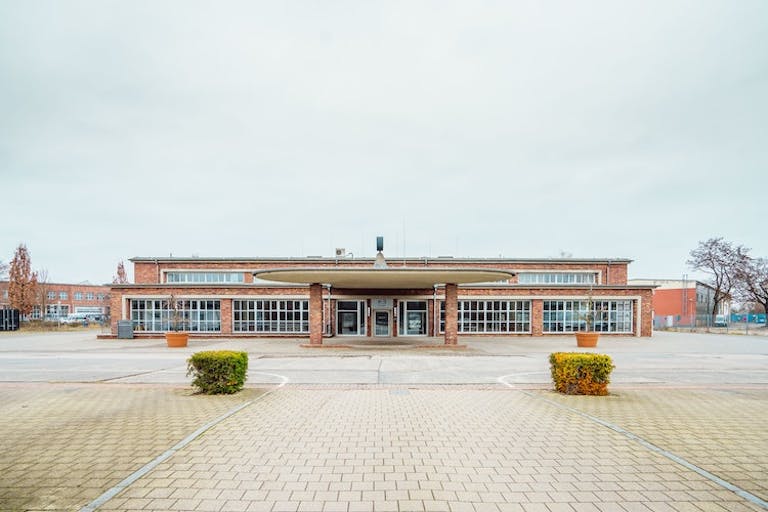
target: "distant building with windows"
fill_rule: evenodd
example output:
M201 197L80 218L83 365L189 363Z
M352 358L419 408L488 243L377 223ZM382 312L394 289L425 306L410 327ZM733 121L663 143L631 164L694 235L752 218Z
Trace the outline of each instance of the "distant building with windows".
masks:
M655 287L653 295L654 313L654 324L656 328L669 327L685 327L710 326L716 323L718 315L728 318L730 315L731 303L730 299L720 301L717 305L714 319L712 313L715 306L715 290L712 286L697 280L663 279L632 279L628 282L634 285Z
M43 283L38 285L40 293L39 303L34 306L32 313L27 319L38 320L44 317L48 320L56 320L75 313L87 315L96 318L105 318L110 316L110 287L102 285L53 283ZM0 281L0 307L11 307L8 294L9 281Z
M312 344L322 344L327 337L361 337L442 336L447 344L456 343L456 336L537 336L570 333L584 328L587 309L592 306L595 329L605 334L652 336L652 286L627 283L628 259L532 259L427 257L382 259L345 257L342 250L339 257L275 258L223 258L133 257L135 283L111 286L112 334L116 336L118 320L131 320L135 336L157 336L170 329L171 315L168 300L173 296L182 310L183 328L198 337L246 337L269 336L307 337Z

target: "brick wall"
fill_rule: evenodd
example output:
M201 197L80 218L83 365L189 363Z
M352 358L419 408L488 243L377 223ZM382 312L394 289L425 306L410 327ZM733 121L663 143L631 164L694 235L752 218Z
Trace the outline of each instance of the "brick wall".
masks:
M80 284L58 283L46 283L38 285L41 293L45 293L46 297L38 305L56 305L60 304L68 307L69 313L74 313L76 307L98 307L100 308L109 307L110 303L109 297L110 293L110 286ZM5 298L5 294L8 290L9 284L6 280L0 283L0 306L5 305L9 305L9 300ZM48 299L46 295L50 292L54 293L54 299ZM66 299L60 299L60 292L66 292ZM79 299L76 299L77 292L83 296ZM88 293L93 294L93 299L88 299ZM99 295L104 296L104 299L99 299Z
M426 268L482 268L506 270L513 272L534 271L593 271L599 273L602 286L593 289L592 297L609 296L615 297L642 296L642 311L633 318L640 323L642 336L650 336L652 323L651 313L652 309L651 289L622 289L627 280L627 263L550 261L518 261L482 260L464 261L451 259L435 260L414 259L407 261L407 267ZM372 260L306 260L259 261L247 260L213 261L202 259L198 261L141 261L134 263L135 281L139 284L158 284L158 277L163 270L184 269L201 271L212 270L244 271L247 283L251 282L252 272L263 269L308 267L371 268ZM299 296L309 298L309 286L281 287L254 287L240 284L231 286L181 285L172 288L177 296L211 297L221 300L222 334L230 334L232 330L232 296L252 297L259 296ZM488 288L459 287L459 297L503 296L512 299L516 297L548 296L559 297L583 297L590 292L585 288L571 287L544 288L540 287ZM334 288L331 295L335 299L341 296L354 296L366 299L370 307L370 297L397 297L420 296L432 299L433 288L388 290L376 289L346 289ZM167 296L171 288L164 285L154 287L114 287L115 295ZM543 312L541 299L532 299L532 335L541 335ZM431 335L439 335L434 324L435 314L433 302L428 300L428 313ZM325 314L325 322L335 330L335 311L332 303ZM121 311L119 304L113 307L115 322ZM390 267L395 268L402 264L402 260L390 261ZM443 299L445 292L444 286L438 289L438 298ZM397 330L396 315L393 315L393 336ZM369 317L367 329L369 336L372 325ZM327 298L327 290L323 287L322 294Z
M370 268L373 263L369 260L319 260L263 261L212 261L202 259L198 262L182 261L134 262L134 283L139 284L151 284L160 282L158 277L165 270L241 270L246 273L246 282L252 282L252 271L280 268L298 268L302 267L325 268L335 267L342 268ZM406 262L406 266L413 268L464 268L495 269L513 271L580 271L589 270L600 273L602 284L625 285L627 280L627 263L621 262L608 264L604 263L537 262L493 261L455 261L451 259L441 260L424 260L414 259ZM403 263L389 265L394 269ZM518 278L514 277L511 282L516 283Z
M654 310L656 315L663 316L671 315L675 316L683 314L683 302L687 300L688 314L695 314L696 302L696 290L692 288L686 290L680 289L656 289L654 296Z

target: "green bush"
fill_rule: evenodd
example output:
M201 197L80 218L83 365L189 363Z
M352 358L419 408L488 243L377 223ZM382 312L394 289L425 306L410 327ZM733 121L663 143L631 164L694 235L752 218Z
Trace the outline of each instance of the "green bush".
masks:
M246 352L230 351L224 350L220 351L208 351L195 353L187 360L188 366L187 376L193 375L192 385L198 388L199 392L207 394L232 394L242 389L245 381L248 364L248 356Z
M614 367L611 359L607 354L570 353L558 352L550 355L551 374L556 391L567 394L596 395L608 395L607 386L610 381L610 375Z

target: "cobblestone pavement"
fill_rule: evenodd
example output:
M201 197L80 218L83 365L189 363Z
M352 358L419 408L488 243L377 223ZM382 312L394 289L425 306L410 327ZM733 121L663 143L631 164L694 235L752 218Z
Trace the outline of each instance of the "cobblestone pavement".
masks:
M551 392L544 394L547 398L618 425L652 443L684 458L690 462L768 501L768 387L734 388L683 390L660 389L643 391L619 389L603 399L591 399L587 397L567 397Z
M194 396L189 389L177 389L166 387L87 384L1 384L0 389L0 510L77 510L201 426L239 404L260 394L259 390L246 390L244 394L227 397Z
M552 404L563 403L617 422L663 447L749 489L764 495L766 478L766 389L720 391L675 389L620 390L608 398L560 397L548 392L512 389L499 386L332 387L288 386L238 412L192 443L105 504L101 510L214 510L351 512L364 511L526 511L530 512L643 511L733 511L762 509L711 481L620 434Z

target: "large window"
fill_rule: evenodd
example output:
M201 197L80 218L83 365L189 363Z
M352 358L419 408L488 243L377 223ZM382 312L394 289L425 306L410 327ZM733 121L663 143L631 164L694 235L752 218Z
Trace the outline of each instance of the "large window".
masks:
M193 332L219 332L221 328L220 300L178 300L181 319L180 329ZM171 313L166 300L152 299L131 299L131 319L135 330L157 332L167 331L171 329Z
M241 272L185 272L171 271L166 273L166 283L244 283L244 274Z
M309 300L233 300L233 332L285 333L304 333L309 332Z
M597 284L597 274L593 272L522 272L518 274L518 284L574 284L578 285L585 284Z
M632 333L632 300L592 300L592 313L589 312L589 301L583 300L552 300L543 302L543 333L552 333L582 331L587 330L590 316L594 319L592 330L600 332Z
M66 317L69 313L69 305L48 304L46 307L46 319L52 320L56 320L60 318Z
M83 300L83 296L82 292L74 292L74 300L77 301L81 301Z
M401 300L399 303L399 322L398 331L399 335L426 335L427 331L427 301L417 301Z
M337 334L341 335L366 336L366 301L362 300L340 300L336 302L337 308Z
M458 305L458 332L463 333L527 333L531 332L530 318L531 302L527 300L459 300ZM444 333L445 325L445 301L440 304L440 331Z

